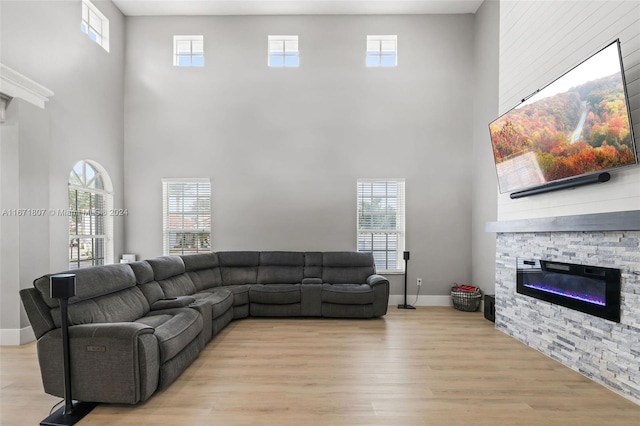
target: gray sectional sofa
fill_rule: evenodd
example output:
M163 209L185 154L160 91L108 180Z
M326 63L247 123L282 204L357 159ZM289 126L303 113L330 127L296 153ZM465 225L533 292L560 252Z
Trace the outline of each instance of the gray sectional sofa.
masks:
M153 393L166 387L176 379L198 355L208 342L232 320L248 317L303 317L370 318L386 315L390 283L382 275L376 275L373 257L370 253L346 252L308 252L244 251L161 257L133 263L108 265L68 271L76 275L76 296L69 299L72 386L74 399L83 401L134 404L148 399ZM59 300L50 298L50 274L34 280L34 288L20 290L21 298L36 337L39 363L45 392L62 398L64 394Z

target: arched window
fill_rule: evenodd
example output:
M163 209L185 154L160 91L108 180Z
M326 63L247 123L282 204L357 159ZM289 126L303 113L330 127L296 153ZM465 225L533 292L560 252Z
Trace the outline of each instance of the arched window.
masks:
M108 213L113 207L113 198L111 181L105 170L98 163L83 160L75 164L69 176L69 268L74 269L104 264L113 263L113 217Z

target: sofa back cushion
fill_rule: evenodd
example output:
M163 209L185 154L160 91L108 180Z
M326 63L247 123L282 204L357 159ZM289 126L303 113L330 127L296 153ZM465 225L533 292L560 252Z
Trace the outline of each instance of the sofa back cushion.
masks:
M150 310L150 305L138 286L128 289L82 301L69 305L68 310L69 320L71 325L98 323L129 322L134 321L146 315ZM51 312L56 327L61 327L60 314L60 308L53 308Z
M70 305L85 300L113 293L129 288L135 287L136 283L136 278L131 268L126 264L114 264L110 265L98 266L61 272L61 274L74 274L76 282L76 295L68 300ZM35 280L34 285L42 295L45 302L50 308L59 307L59 300L50 298L50 277L57 274L48 274Z
M260 284L291 284L300 283L304 277L304 253L300 252L265 251L260 253L259 268L258 267L257 282Z
M304 278L320 278L322 275L322 270L323 252L305 252L305 257Z
M127 264L131 268L134 273L136 280L137 284L142 284L154 281L154 273L152 267L146 260L139 261L133 262Z
M136 262L128 263L135 275L137 284L140 289L149 303L151 305L160 299L165 297L164 292L160 286L155 280L153 270L150 264L146 261L140 261Z
M336 284L358 284L365 283L367 278L371 275L375 274L375 267L373 253L357 252L325 252L323 255L322 280L327 283Z
M185 273L185 264L180 256L164 256L146 260L150 265L153 271L155 280L158 281Z
M208 288L220 286L222 285L222 278L220 270L218 257L216 253L204 253L200 254L193 254L180 256L185 264L185 271L194 284L198 291Z
M147 260L154 272L155 279L162 289L165 297L175 297L194 294L197 290L195 285L185 271L185 264L180 256L165 256Z
M69 317L72 324L81 324L101 322L112 322L131 321L146 315L150 309L149 304L140 289L136 287L136 278L134 272L128 264L114 264L74 270L63 272L76 275L76 296L69 299ZM51 309L51 314L56 327L60 327L59 300L50 298L50 274L34 280L34 285L41 295L43 300Z
M217 252L220 265L223 285L254 284L257 282L257 275L260 257L260 253L256 251L230 251L226 252Z
M179 256L182 259L185 266L185 270L188 272L219 267L219 261L217 253L213 252L208 253L203 253L183 255Z

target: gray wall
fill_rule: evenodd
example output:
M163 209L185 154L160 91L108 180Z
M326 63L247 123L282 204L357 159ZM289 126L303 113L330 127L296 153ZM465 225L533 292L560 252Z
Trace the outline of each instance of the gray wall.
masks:
M474 69L475 73L474 88L473 148L472 221L472 283L480 287L487 294L495 293L495 266L496 244L495 234L485 232L485 222L497 220L497 184L493 156L488 128L488 124L498 116L498 106L500 1L485 1L475 14L474 51Z
M66 209L68 205L68 176L73 165L79 160L88 159L98 162L107 170L113 183L115 207L122 207L123 193L123 136L124 17L111 2L93 2L110 20L110 54L80 31L81 6L79 1L1 1L0 5L1 51L0 62L55 92L43 111L21 100L11 101L7 112L9 119L2 126L3 147L0 157L2 172L2 208ZM16 337L28 324L26 317L20 313L18 290L32 285L33 279L46 273L66 270L68 266L68 217L47 216L31 218L2 217L2 232L0 286L2 290L0 326L2 340ZM115 259L123 252L123 219L115 218ZM16 258L17 262L4 262ZM6 174L15 178L6 179Z
M357 178L406 178L407 206L407 249L411 251L409 270L409 294L416 293L415 277L424 278L422 294L445 295L453 282L469 282L471 275L471 214L474 15L438 15L430 16L128 17L127 22L125 113L125 204L129 211L126 223L126 250L145 258L162 255L161 178L175 177L209 177L212 183L213 249L219 250L355 250L356 218L355 191ZM268 34L296 34L300 36L301 66L297 69L271 69L266 66L266 42ZM398 34L398 68L368 70L364 65L365 42L367 34ZM206 67L189 69L172 67L172 36L176 34L203 34ZM393 279L392 293L401 294L402 275Z

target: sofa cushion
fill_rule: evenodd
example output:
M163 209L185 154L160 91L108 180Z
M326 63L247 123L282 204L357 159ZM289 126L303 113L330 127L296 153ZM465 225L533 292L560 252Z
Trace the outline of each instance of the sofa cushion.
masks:
M371 275L375 274L375 266L372 253L346 252L324 252L323 257L322 279L325 283L338 284L358 284L365 283L367 278Z
M262 284L290 284L301 283L303 276L303 266L296 267L282 266L260 266L258 272L257 279L257 283Z
M196 271L190 271L186 273L189 277L198 291L210 288L222 286L222 279L220 270L217 266L216 268L198 270Z
M245 305L249 303L249 289L254 286L250 285L230 285L223 288L232 292L234 299L233 306Z
M157 281L163 291L166 298L175 297L186 295L190 295L196 292L197 290L194 283L186 273L178 275Z
M154 280L154 274L153 270L151 266L148 262L143 260L144 261L140 261L128 263L129 267L133 270L136 280L137 284L144 284L150 282Z
M218 252L218 257L220 266L225 267L257 267L259 264L260 252L254 251L225 251L223 252Z
M165 256L147 260L153 269L155 281L159 281L181 274L185 273L185 264L180 256Z
M154 335L157 337L160 350L160 362L163 363L171 359L179 353L198 336L202 329L203 325L201 316L197 310L188 308L177 308L149 312L149 314L135 321L154 328Z
M322 266L323 256L322 252L305 252L305 257L304 278L318 278L322 276Z
M160 299L165 297L163 290L154 279L154 273L150 264L146 261L138 261L136 262L128 263L135 275L138 286L141 290L150 305L152 305Z
M257 277L257 282L261 284L289 284L300 283L304 277L304 253L297 252L267 251L265 252L260 252L260 264Z
M239 251L233 252L219 252L218 257L220 264L223 285L254 284L257 282L257 274L259 263L259 252Z
M215 268L219 266L219 262L217 254L214 251L209 253L203 253L184 255L180 256L184 263L186 272Z
M132 270L128 264L113 264L111 265L97 266L83 269L79 269L63 272L65 274L74 274L76 277L76 295L68 300L69 305L82 301L120 291L126 289L135 287L136 283L136 278ZM34 285L42 295L44 301L50 308L59 307L59 300L50 298L50 276L56 274L49 274L35 280Z
M321 297L322 302L337 304L354 305L370 304L373 303L374 297L373 289L367 284L339 284L335 285L331 284L323 284L322 288Z
M249 292L249 298L251 303L272 304L278 305L283 304L289 304L298 303L301 301L300 284L283 284L279 285L275 284L273 285L252 286Z
M155 280L150 282L138 285L138 286L142 292L149 303L149 305L152 305L159 300L166 297L162 288Z
M74 325L83 324L101 323L130 322L147 314L150 310L150 306L139 287L133 287L113 293L77 302L68 306L68 316L70 323ZM60 307L51 308L51 314L56 327L61 327L61 322Z
M224 288L217 288L212 293L208 293L207 296L199 300L205 300L211 304L212 313L210 318L215 319L222 316L226 312L233 306L233 294L228 290Z
M264 251L259 253L259 262L260 266L293 266L300 267L304 266L305 261L305 257L304 253L300 252L272 251Z
M217 254L213 252L211 253L203 253L180 256L185 264L185 270L193 282L197 290L201 290L222 285L222 279L219 267L219 262Z

